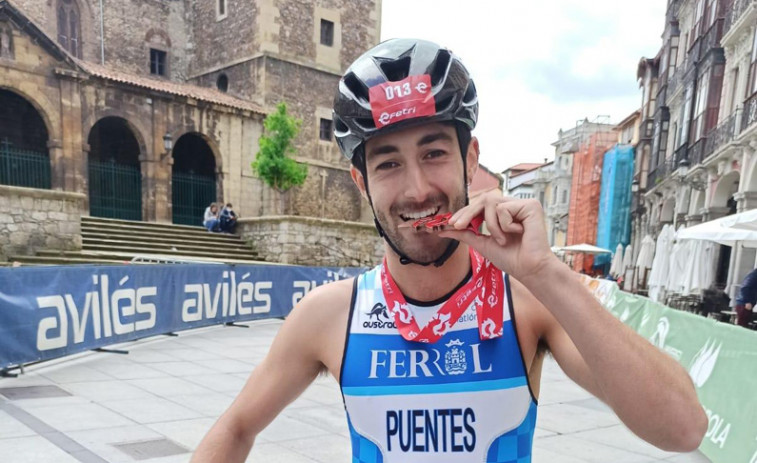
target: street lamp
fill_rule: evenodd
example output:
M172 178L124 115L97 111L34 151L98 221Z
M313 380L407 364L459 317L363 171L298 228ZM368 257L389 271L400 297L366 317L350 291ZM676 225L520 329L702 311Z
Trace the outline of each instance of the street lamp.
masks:
M681 177L685 177L688 173L689 169L691 165L688 159L687 158L683 158L678 164L678 169Z
M163 137L162 136L164 147L164 152L162 158L161 156L161 160L168 156L170 153L173 147L173 143L172 136L170 133L165 133Z
M631 190L634 194L638 192L639 190L639 181L634 179L631 185Z

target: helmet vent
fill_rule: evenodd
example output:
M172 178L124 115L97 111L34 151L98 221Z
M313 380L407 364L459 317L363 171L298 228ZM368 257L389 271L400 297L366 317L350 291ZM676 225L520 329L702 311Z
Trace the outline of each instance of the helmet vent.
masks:
M395 60L387 61L381 61L380 66L382 71L388 81L393 82L399 81L405 79L409 74L409 69L411 61L410 55Z
M364 102L369 102L369 97L368 90L362 82L354 73L351 72L345 75L343 80L344 84L353 94L356 98Z
M441 48L438 52L431 71L431 85L434 86L444 81L447 74L448 69L451 57L450 51Z
M357 118L353 120L355 124L365 131L372 131L376 129L375 123L373 119L369 118Z
M463 103L468 104L474 103L475 102L477 98L477 94L475 86L472 80L471 80L467 88L463 98Z
M442 113L449 111L454 100L454 96L449 96L436 102L435 106L435 110L437 114Z

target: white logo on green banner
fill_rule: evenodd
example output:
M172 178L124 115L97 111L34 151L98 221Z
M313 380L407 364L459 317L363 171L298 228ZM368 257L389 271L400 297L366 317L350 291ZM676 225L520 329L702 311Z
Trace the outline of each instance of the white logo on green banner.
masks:
M718 344L715 340L708 339L704 346L699 350L692 361L689 369L689 373L696 387L701 388L711 376L718 358L722 346L722 342Z

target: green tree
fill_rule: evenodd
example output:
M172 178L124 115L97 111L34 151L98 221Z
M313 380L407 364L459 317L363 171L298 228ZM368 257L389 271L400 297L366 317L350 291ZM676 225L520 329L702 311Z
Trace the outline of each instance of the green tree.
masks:
M286 104L282 102L276 106L276 111L268 115L264 121L265 134L259 138L259 150L252 165L253 173L260 178L269 186L280 193L281 207L280 213L285 213L285 205L288 190L295 186L303 185L308 173L306 165L294 161L289 155L294 155L296 151L293 142L299 131L302 121L288 114Z

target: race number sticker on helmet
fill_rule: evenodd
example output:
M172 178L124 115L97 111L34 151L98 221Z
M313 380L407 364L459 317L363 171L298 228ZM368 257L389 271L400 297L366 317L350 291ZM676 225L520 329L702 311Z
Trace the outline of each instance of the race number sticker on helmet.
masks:
M422 75L412 75L400 81L383 83L370 88L369 93L372 115L377 128L382 128L388 125L407 119L435 115L435 103L431 88L431 83L429 74Z

